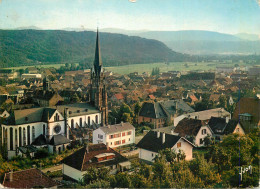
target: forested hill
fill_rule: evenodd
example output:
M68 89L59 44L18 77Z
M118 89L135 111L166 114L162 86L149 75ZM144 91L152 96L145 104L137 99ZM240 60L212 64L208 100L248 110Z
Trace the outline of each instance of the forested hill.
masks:
M79 63L83 61L88 64L92 64L94 57L94 53L96 33L89 31L80 32L56 30L0 30L0 67L9 67L26 65L49 64L54 64L71 62ZM100 33L100 42L103 64L106 66L122 65L143 63L173 61L184 61L190 59L190 56L174 52L163 43L155 40L118 34L104 33Z

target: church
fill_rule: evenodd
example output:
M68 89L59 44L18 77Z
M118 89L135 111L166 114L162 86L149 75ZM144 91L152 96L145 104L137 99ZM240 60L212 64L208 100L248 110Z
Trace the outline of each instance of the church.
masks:
M108 115L107 96L106 87L104 83L104 72L101 58L99 42L99 34L97 30L94 64L93 68L91 70L91 81L89 95L89 101L80 103L61 105L44 107L19 110L14 110L2 125L2 144L6 145L8 158L9 159L23 152L32 153L39 147L48 147L49 152L53 153L63 151L70 142L70 135L75 128L86 128L104 126L108 124Z

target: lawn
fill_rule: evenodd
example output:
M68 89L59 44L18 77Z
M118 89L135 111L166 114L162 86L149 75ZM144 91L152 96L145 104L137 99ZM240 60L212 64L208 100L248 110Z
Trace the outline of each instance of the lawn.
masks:
M104 67L105 71L112 71L113 73L124 74L128 74L133 72L137 72L140 74L144 72L148 72L151 73L153 68L159 67L160 68L160 72L175 71L196 71L194 70L201 71L211 71L215 70L216 66L234 66L236 63L227 63L203 62L197 62L199 63L193 62L172 62L167 64L165 63L156 63L138 64L126 65L122 66L108 67ZM41 68L46 68L50 67L59 68L62 66L65 66L65 64L49 64L47 65L39 65L35 66L36 67ZM17 69L15 70L21 69L25 69L28 67L34 67L34 66L20 66L21 67L17 67L5 68L8 69ZM245 65L243 63L238 63L237 64L241 65Z

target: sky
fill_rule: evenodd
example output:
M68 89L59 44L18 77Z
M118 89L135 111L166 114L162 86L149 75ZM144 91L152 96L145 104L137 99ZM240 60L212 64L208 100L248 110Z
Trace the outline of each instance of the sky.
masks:
M0 0L0 29L12 29L20 27L36 26L42 29L53 29L76 28L86 29L105 28L117 28L129 30L142 30L165 31L190 30L206 30L232 34L241 33L260 34L260 0L136 0L135 4L128 0Z

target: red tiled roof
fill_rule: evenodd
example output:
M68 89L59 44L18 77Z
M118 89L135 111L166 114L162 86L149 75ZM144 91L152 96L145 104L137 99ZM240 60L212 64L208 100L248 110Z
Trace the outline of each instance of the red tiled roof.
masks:
M191 95L189 96L192 101L194 102L198 101L197 97L195 95Z
M55 181L53 180L49 177L44 174L39 170L35 168L31 168L33 169L28 169L26 170L13 172L13 179L14 180L10 181L10 173L6 173L5 176L3 184L4 187L15 188L29 188L38 187L48 188L60 185Z
M124 96L120 93L115 94L113 95L115 96L117 100L123 100L124 98Z
M155 99L156 99L154 95L148 95L150 99L154 100Z

